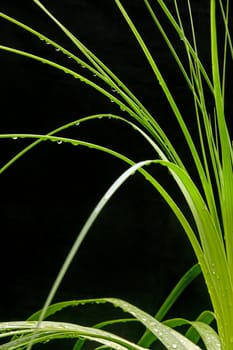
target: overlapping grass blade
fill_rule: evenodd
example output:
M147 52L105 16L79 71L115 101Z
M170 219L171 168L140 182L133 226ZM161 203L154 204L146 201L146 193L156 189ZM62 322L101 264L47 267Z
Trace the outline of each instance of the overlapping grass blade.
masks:
M82 338L100 343L116 350L124 350L128 349L133 350L145 350L142 347L112 333L104 331L103 330L90 327L86 327L75 324L62 322L46 321L41 322L39 327L37 321L20 321L16 322L0 323L0 332L4 332L4 336L12 335L13 332L17 336L22 330L25 334L10 341L0 346L1 350L24 348L30 344L34 345L38 343L44 343L55 339L78 338Z
M210 325L215 319L214 313L206 310L207 311L203 311L199 316L196 321L204 323L208 325ZM195 328L191 326L185 334L185 336L195 343L199 343L198 342L200 338L200 335Z

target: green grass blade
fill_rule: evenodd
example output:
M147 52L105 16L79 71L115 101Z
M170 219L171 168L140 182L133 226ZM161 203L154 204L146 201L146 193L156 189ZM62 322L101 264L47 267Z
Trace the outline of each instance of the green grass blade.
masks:
M173 319L165 321L164 324L168 325L173 328L182 326L187 325L191 325L197 334L197 336L193 337L192 342L193 340L195 344L199 341L200 337L205 345L205 349L208 350L217 350L222 349L219 337L215 330L208 324L204 322L198 321L190 321L180 318L176 319ZM185 336L187 337L187 332Z
M195 322L190 322L192 325L200 335L206 347L206 350L219 350L222 348L221 345L219 337L212 327L205 323L197 321L193 321Z
M199 316L196 321L198 321L209 325L215 320L215 316L214 316L213 312L207 311L203 311ZM195 343L199 343L198 342L200 338L200 333L197 332L194 327L191 326L185 334L186 337Z
M89 117L80 118L72 122L70 122L50 132L46 135L20 134L0 134L0 139L11 139L15 140L19 138L36 138L37 140L25 148L21 151L3 166L0 170L0 174L34 147L38 145L42 142L48 140L59 143L65 142L70 143L75 146L81 145L86 146L90 148L95 148L104 152L109 153L123 160L127 163L132 165L134 163L124 156L119 154L119 153L104 147L83 141L74 139L59 137L54 135L63 131L68 128L79 125L81 123L95 119L101 119L105 118L118 120L125 123L129 125L136 131L140 133L148 142L153 148L157 153L161 159L167 159L164 153L156 143L140 128L135 124L119 116L111 114L96 114L98 115L87 116Z
M31 330L31 334L23 336L16 339L8 342L0 346L0 350L17 349L23 347L25 347L32 342L33 345L38 343L42 343L56 339L77 338L84 338L88 340L94 341L107 346L111 347L116 350L124 350L128 349L133 350L144 350L143 348L121 337L117 336L112 333L90 327L86 327L74 324L62 322L42 321L38 327L38 322L34 321L22 321L16 322L0 323L0 331L10 331L15 329L20 330L24 330L26 334Z

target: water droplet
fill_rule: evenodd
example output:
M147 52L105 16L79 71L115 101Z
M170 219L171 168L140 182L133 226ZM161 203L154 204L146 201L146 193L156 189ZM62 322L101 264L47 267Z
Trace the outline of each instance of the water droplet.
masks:
M93 73L93 77L96 77L98 75L95 73Z
M76 126L79 126L80 124L80 122L75 123Z
M17 140L19 138L16 136L11 138L14 140Z
M46 45L50 45L50 43L48 42L46 42Z
M116 92L117 91L113 86L111 89L112 92Z
M68 60L69 59L73 58L71 56L67 56Z
M55 51L58 51L56 52L60 51L60 48L55 48Z
M113 103L114 103L114 100L111 99L110 102Z
M46 40L40 37L38 38L42 41L43 41Z
M84 68L82 69L86 68L85 65L81 64L81 68ZM94 76L94 75L93 74L93 76ZM95 74L95 76L96 76L96 75Z
M177 348L177 346L174 342L174 344L172 344L172 348L175 349Z
M62 144L63 141L62 140L58 140L57 143L58 144Z

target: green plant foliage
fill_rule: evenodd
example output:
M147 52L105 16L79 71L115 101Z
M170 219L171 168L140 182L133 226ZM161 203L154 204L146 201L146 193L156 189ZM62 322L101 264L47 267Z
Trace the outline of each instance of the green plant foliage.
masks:
M165 0L160 0L156 2L182 42L187 56L188 66L183 63L154 9L153 1L144 0L149 16L159 30L183 77L193 97L193 107L196 117L196 123L199 139L194 141L190 132L188 122L182 113L165 79L148 47L120 0L114 1L132 32L164 94L186 142L187 150L195 167L195 176L189 170L164 131L142 103L113 72L46 9L39 0L34 0L35 4L56 24L73 43L82 55L82 59L43 34L5 14L0 13L1 17L51 45L65 55L70 57L77 63L96 76L100 80L93 79L48 59L17 49L1 45L0 49L15 54L24 56L48 65L70 75L91 87L119 106L119 115L103 114L88 116L57 128L46 135L26 134L0 134L1 139L29 138L35 140L1 168L0 172L5 171L8 167L41 142L68 142L75 146L79 145L105 152L125 162L130 166L113 184L103 196L92 212L76 239L54 283L42 310L34 315L28 321L0 323L1 337L8 339L0 349L12 349L30 347L34 344L60 338L79 338L74 349L81 349L86 340L92 340L104 346L120 350L129 349L142 350L158 340L168 349L197 350L202 346L209 350L231 350L233 345L233 286L232 282L233 260L233 174L232 170L233 156L231 139L226 121L225 110L226 66L233 58L233 50L230 29L228 24L230 1L210 0L210 38L212 75L208 74L200 59L194 25L191 0L187 0L187 15L189 19L191 31L191 40L186 36L177 0L173 1L173 13L168 7ZM199 264L189 271L172 292L154 317L126 302L118 299L101 299L74 301L51 305L56 292L82 242L96 218L117 190L135 171L140 172L161 195L176 215L188 238L196 255ZM75 125L106 117L126 123L146 139L154 151L154 159L145 160L137 163L125 156L111 149L84 141L60 136L61 132ZM110 303L131 315L130 319L111 320L92 327L85 327L78 325L44 320L49 316L67 306L76 306L91 302ZM163 320L167 312L184 289L199 273L201 268L213 307L213 312L204 311L196 321L188 321L183 319ZM190 210L194 223L187 218L170 194L150 173L148 169L152 165L166 168L183 195ZM137 345L102 329L107 325L119 322L131 322L133 319L145 326L146 330ZM216 21L217 13L220 14L225 31L223 54L218 47L218 25ZM213 100L213 108L210 112L207 106L206 87ZM188 329L185 335L173 328L186 325ZM212 321L216 321L216 329L210 325ZM201 337L203 345L197 345Z

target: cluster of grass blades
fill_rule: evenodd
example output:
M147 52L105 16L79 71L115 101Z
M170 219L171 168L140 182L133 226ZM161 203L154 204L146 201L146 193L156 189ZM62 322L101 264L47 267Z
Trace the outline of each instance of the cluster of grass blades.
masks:
M174 65L178 66L187 84L187 88L192 94L199 141L194 143L185 118L182 114L167 84L146 44L120 1L114 1L136 39L164 93L177 121L177 126L181 131L199 178L196 182L179 155L166 134L151 114L119 78L47 10L39 0L33 0L67 36L75 45L84 58L80 58L43 34L0 12L1 17L46 42L84 67L98 78L92 80L84 75L55 62L24 51L0 45L0 49L42 62L71 75L90 86L119 106L119 110L124 111L124 117L119 115L103 114L88 116L65 125L45 135L29 134L1 134L0 138L31 138L33 142L2 167L0 172L4 171L14 162L40 143L45 141L64 142L93 148L110 154L129 164L129 168L120 176L104 195L94 209L80 232L55 281L42 310L26 321L0 323L0 337L7 340L0 345L0 349L29 348L35 344L61 338L77 338L74 349L81 349L87 339L99 343L102 348L110 347L118 350L147 348L158 339L167 349L192 350L204 349L211 350L231 350L233 346L233 240L232 232L233 218L233 177L232 166L233 156L232 145L225 117L225 107L226 66L233 58L233 49L228 22L230 7L229 0L209 0L210 18L210 51L212 74L208 74L200 59L196 40L191 1L187 0L187 17L190 23L191 39L187 39L177 1L173 0L173 12L168 7L165 0L157 0L156 2L182 42L187 55L188 67L182 62L154 9L153 1L144 0L144 4L152 20L161 33L174 59ZM190 270L178 284L154 317L124 301L111 298L65 302L52 305L53 298L61 282L89 229L101 211L117 190L136 171L140 172L162 196L176 215L186 234L196 255L198 264ZM63 130L76 124L110 116L132 127L146 139L154 150L155 158L136 163L124 155L105 147L80 140L67 138L60 136ZM192 322L182 319L164 320L166 313L186 286L198 275L202 271L211 300L213 311L204 311L197 320ZM74 324L51 321L46 321L47 317L68 306L75 306L88 303L110 303L130 314L130 318L107 321L89 328ZM187 218L170 194L149 172L148 167L153 164L167 168L184 197L192 214L192 222ZM101 329L107 325L119 322L130 322L133 320L142 323L147 330L136 344ZM222 20L221 24L225 33L222 53L218 46L218 36L217 12ZM213 110L207 110L206 91L212 96ZM174 328L186 325L187 331L183 335ZM211 326L212 320L215 325Z

